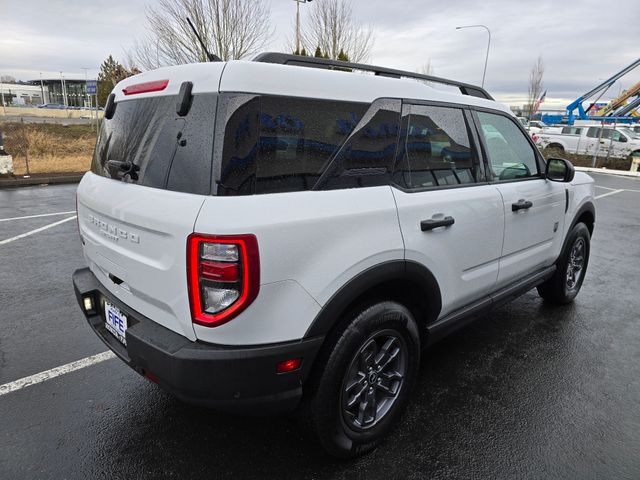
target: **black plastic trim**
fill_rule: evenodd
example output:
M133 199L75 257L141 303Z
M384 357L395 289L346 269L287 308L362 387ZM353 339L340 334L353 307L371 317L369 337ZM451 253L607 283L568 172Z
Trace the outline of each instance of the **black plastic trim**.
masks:
M108 96L104 111L104 118L109 119L113 118L115 112L116 106L115 99L115 95L116 94L112 93Z
M441 295L439 286L433 274L424 266L411 261L397 260L383 263L366 269L344 285L328 300L314 320L305 334L304 338L310 338L326 335L336 323L340 320L342 315L353 301L370 290L386 282L393 281L410 281L421 287L427 300L426 322L436 319L441 309Z
M216 345L198 341L192 341L164 327L130 308L110 293L87 267L76 271L73 275L74 290L82 311L83 297L89 295L93 297L97 310L85 314L88 323L101 340L125 363L142 375L151 374L156 377L160 386L182 400L194 404L217 408L226 411L259 414L288 412L296 408L302 395L302 387L310 372L316 355L324 339L319 337L275 344L254 346L238 346ZM129 325L126 332L126 347L107 331L104 325L103 303L105 299L119 308L127 317ZM282 374L276 372L276 363L293 358L303 358L302 366L298 370Z
M178 116L183 117L187 115L191 107L193 97L192 94L193 82L186 81L181 84L176 105L176 112Z
M586 201L577 211L572 220L570 227L566 229L566 236L563 242L563 245L559 257L562 256L562 252L564 252L568 242L569 238L569 234L578 222L580 218L584 213L589 212L593 217L593 228L595 228L596 217L595 208L594 204L590 201ZM590 229L590 233L593 234L593 229Z
M540 284L552 276L556 270L556 266L552 265L525 277L499 290L455 311L450 313L432 324L427 326L428 334L428 345L432 344L444 337L484 315L490 310L500 306L516 298Z

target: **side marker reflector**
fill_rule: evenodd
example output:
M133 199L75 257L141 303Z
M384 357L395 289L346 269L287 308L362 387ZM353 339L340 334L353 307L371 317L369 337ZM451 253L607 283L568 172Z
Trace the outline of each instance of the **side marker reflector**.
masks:
M297 370L301 367L302 362L302 358L294 358L296 359L291 359L283 361L278 363L276 367L276 373L285 373Z

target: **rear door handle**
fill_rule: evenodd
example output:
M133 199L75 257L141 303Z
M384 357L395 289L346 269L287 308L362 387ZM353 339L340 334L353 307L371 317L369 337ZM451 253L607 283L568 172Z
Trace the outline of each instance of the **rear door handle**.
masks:
M512 211L515 212L521 210L526 210L532 207L533 203L531 201L523 200L525 199L521 199L514 203L512 205Z
M447 216L442 219L438 220L432 219L424 220L420 222L420 226L422 231L429 231L439 227L447 227L453 225L455 222L454 218L450 216Z

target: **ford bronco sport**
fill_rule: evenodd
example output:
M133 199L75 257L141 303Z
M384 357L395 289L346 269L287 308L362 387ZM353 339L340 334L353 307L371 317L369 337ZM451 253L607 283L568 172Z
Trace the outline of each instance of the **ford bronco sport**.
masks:
M73 278L77 298L92 329L117 356L141 374L184 401L249 414L299 411L329 453L347 458L371 450L399 420L417 376L421 351L452 330L535 287L546 301L561 304L574 300L585 277L595 217L593 180L560 158L545 161L517 119L481 88L459 82L378 67L278 54L263 54L252 61L236 61L176 66L143 73L119 82L108 100L92 163L77 190L78 223L88 268L76 271ZM432 87L437 82L456 92Z

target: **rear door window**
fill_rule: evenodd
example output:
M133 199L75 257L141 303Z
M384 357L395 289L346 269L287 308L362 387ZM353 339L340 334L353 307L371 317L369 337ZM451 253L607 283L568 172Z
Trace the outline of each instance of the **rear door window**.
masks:
M597 127L589 127L586 135L589 138L598 138L600 135L600 131L601 129Z
M150 187L199 194L210 194L210 186L214 123L217 96L213 94L194 95L190 112L184 118L176 115L176 96L166 96L123 100L117 103L113 118L103 120L94 152L91 169L93 173L106 177ZM128 173L124 172L123 164L132 165Z
M409 112L401 160L395 174L396 183L411 189L468 184L479 182L482 176L477 156L472 144L469 129L462 109L442 106L410 105L406 107Z

